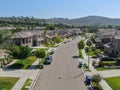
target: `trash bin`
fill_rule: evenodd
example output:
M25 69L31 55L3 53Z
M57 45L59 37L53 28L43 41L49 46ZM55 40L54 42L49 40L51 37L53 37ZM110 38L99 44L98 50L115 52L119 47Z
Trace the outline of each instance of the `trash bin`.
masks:
M42 63L39 68L42 69L44 69L42 68L44 67Z
M79 67L81 68L83 64L81 63L83 62L79 62Z
M86 76L86 85L90 85L92 78L90 76Z

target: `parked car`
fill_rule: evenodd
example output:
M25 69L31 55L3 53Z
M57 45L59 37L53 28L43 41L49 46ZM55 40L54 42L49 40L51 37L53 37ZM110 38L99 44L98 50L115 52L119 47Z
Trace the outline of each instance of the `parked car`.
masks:
M52 56L49 56L45 58L45 60L44 64L51 64L52 58Z
M103 61L115 61L116 59L112 57L104 56L105 57L101 57L100 60Z

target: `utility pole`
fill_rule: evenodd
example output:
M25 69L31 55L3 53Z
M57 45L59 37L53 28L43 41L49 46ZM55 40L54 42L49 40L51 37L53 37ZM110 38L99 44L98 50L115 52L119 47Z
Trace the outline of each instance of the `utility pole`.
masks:
M90 54L89 56L90 50L91 43L92 42L88 41L88 70L90 66Z

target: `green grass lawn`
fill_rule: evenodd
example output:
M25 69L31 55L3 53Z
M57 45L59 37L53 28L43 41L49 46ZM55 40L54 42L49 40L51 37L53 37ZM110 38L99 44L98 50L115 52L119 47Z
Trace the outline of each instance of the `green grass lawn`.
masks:
M85 53L88 55L91 56L95 56L94 51L90 51Z
M0 90L11 90L12 88L16 83L19 79L20 78L7 77L0 77Z
M35 56L29 56L29 57L25 59L19 59L12 65L7 68L11 69L28 69L37 59L37 57ZM22 64L21 65L21 60L22 60Z
M27 79L21 90L28 90L30 89L25 87L27 86L30 86L32 82L32 80L31 79Z
M99 67L95 69L98 71L109 70L116 70L118 68L109 68Z
M110 86L113 90L120 90L120 76L118 77L105 78L104 79Z
M83 59L84 59L81 48L79 51L79 57Z

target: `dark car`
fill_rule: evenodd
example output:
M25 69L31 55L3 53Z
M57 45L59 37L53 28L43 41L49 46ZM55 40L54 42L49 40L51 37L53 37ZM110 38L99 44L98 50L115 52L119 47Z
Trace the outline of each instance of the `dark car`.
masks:
M44 64L51 64L52 58L52 56L49 56L45 58L45 60Z

